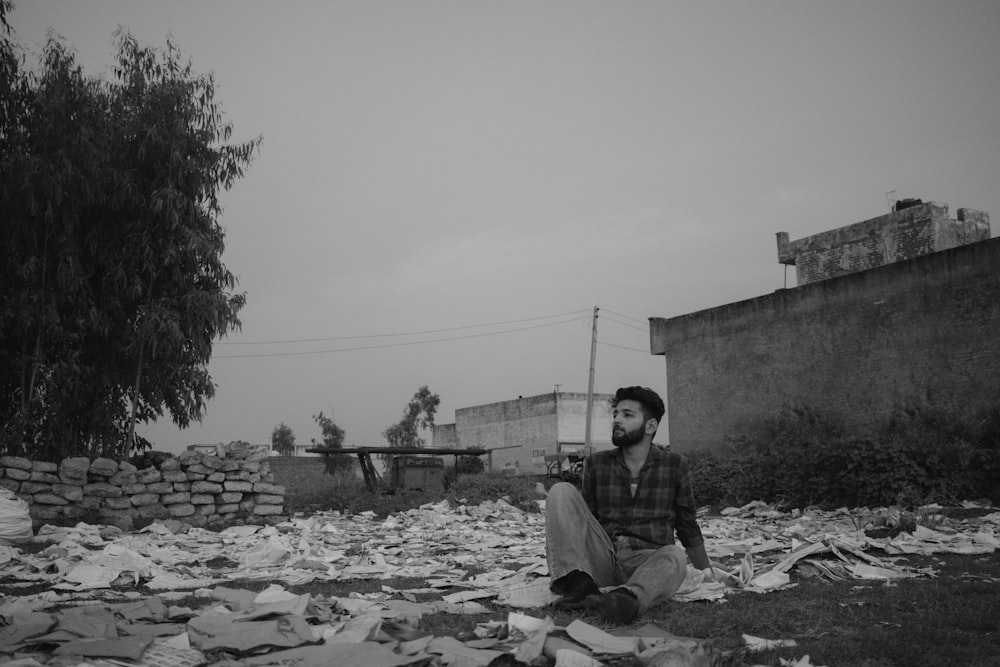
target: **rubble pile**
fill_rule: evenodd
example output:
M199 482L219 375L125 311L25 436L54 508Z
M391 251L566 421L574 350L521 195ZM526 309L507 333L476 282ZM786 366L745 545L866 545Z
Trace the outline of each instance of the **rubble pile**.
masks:
M58 464L13 456L0 456L0 485L27 502L34 525L83 521L98 522L128 531L157 520L180 519L195 527L221 527L243 523L275 523L284 520L284 487L274 484L274 478L266 459L259 453L234 446L219 446L213 454L190 451L166 459L157 465L141 469L129 463L103 458L72 457Z

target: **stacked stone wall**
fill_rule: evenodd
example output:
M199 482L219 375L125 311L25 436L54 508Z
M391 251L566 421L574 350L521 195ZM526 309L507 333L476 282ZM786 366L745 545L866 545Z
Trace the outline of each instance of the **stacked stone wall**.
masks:
M221 527L250 523L275 523L284 519L284 487L276 484L268 462L256 453L222 448L214 454L188 451L141 469L130 463L104 458L73 457L54 463L13 456L0 456L0 485L26 501L35 527L47 523L57 524L80 521L99 522L130 530L157 520L176 519L197 527Z

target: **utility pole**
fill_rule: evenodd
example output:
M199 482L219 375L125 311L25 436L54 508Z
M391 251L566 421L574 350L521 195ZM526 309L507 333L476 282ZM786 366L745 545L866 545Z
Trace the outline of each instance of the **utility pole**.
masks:
M591 428L592 420L596 353L597 333L597 321L599 308L595 306L593 310L592 335L590 358L589 379L587 397L584 452L588 458L592 452L592 443Z

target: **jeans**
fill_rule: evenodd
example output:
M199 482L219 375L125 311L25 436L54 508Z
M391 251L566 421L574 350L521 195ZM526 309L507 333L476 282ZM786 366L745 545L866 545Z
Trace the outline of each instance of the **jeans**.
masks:
M599 587L617 586L626 588L637 598L641 612L658 603L669 599L680 587L686 576L686 554L681 546L669 545L653 549L631 549L623 539L616 544L607 534L587 505L580 493L571 483L559 482L549 490L546 501L546 526L547 556L550 578L554 581L575 570L580 570L590 575Z

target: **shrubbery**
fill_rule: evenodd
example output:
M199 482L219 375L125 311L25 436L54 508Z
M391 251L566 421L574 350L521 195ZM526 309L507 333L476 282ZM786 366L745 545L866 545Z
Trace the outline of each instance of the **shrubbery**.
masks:
M931 502L947 503L984 496L1000 502L1000 406L973 416L931 405L899 407L881 423L863 432L846 429L838 417L809 408L789 409L752 427L746 434L732 438L726 452L720 454L697 452L690 455L696 498L700 504L739 505L756 499L802 507L816 505L825 507L898 505L913 506Z
M539 508L536 501L542 497L536 490L537 480L532 477L518 476L494 472L459 476L451 486L447 497L454 503L462 503L470 505L477 505L484 501L494 501L503 497L512 505L526 512L538 512Z

